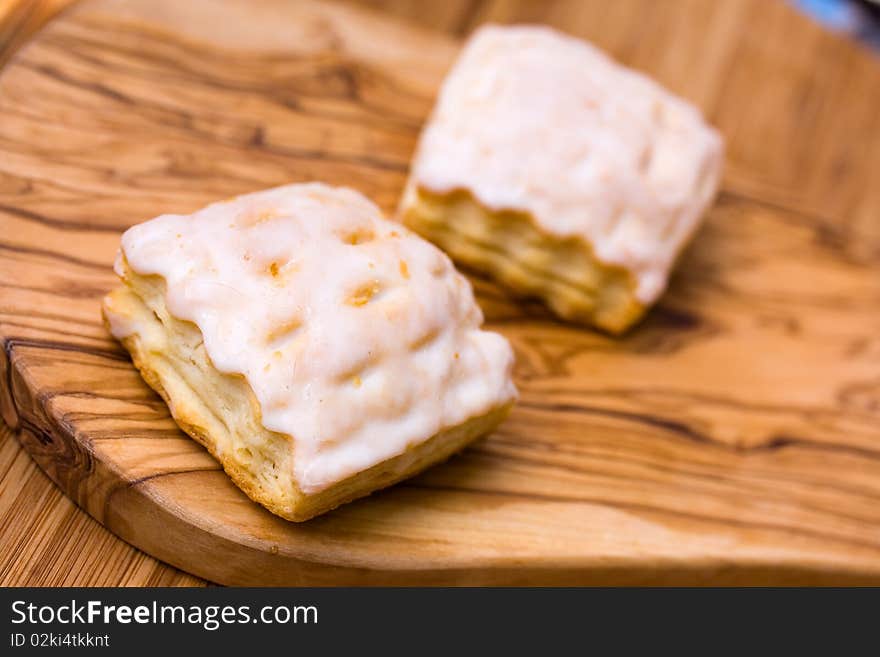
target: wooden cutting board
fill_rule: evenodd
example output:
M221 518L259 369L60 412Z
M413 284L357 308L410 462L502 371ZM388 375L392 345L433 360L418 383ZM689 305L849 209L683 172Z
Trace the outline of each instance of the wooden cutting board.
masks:
M541 309L472 276L490 326L515 345L521 402L501 429L458 457L408 482L299 526L274 517L239 493L205 451L182 434L99 321L99 298L116 283L110 266L123 229L163 212L189 212L210 201L292 180L320 180L355 187L393 211L422 121L458 45L450 38L347 6L284 2L139 0L125 3L99 0L68 10L12 61L0 78L0 391L3 417L38 463L67 494L116 535L167 562L206 578L227 584L313 584L880 583L880 184L880 60L816 28L783 4L755 0L552 4L548 16L698 103L729 140L724 189L658 307L634 331L619 339L555 322ZM491 14L505 20L503 2Z

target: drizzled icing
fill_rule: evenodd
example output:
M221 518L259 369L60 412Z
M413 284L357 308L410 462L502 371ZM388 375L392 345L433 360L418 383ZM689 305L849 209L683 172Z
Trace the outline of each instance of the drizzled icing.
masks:
M720 135L703 121L698 111L645 76L618 65L593 46L544 27L524 26L511 27L485 26L470 39L445 82L429 123L423 133L413 166L412 183L439 194L462 188L471 192L480 203L493 210L529 211L541 229L560 237L578 236L590 243L598 260L627 268L637 281L636 296L646 304L655 300L663 290L676 255L689 238L714 195L720 175L723 147Z
M398 454L441 431L514 400L516 391L511 380L512 350L503 336L479 329L483 319L470 286L441 251L404 228L383 218L377 207L355 191L316 184L284 186L213 204L189 216L165 215L133 227L123 235L121 250L132 270L142 275L160 274L167 283L166 304L170 314L198 325L211 361L220 372L242 374L256 394L265 428L293 437L295 477L304 492L313 493Z

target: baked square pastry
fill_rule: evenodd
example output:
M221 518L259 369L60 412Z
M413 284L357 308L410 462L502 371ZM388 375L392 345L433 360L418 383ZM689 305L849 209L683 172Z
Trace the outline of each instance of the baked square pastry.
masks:
M357 192L318 184L281 186L211 205L191 215L164 215L125 231L115 267L124 284L104 298L103 313L111 333L126 347L145 380L164 398L180 428L206 447L245 493L277 515L299 522L424 470L495 428L517 397L511 378L513 353L503 336L479 329L483 319L468 282L441 251L407 229L382 217L377 207Z
M624 68L588 44L545 27L523 26L510 27L486 26L471 37L443 85L435 109L423 131L399 214L404 223L440 246L459 262L485 271L514 290L543 299L558 316L618 333L633 324L664 290L675 259L694 232L717 187L722 163L722 139L701 117L697 110L643 75Z

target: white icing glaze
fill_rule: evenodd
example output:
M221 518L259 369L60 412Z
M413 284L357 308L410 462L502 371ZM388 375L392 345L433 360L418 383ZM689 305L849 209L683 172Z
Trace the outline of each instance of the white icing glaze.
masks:
M580 236L589 242L600 261L625 267L636 277L636 296L648 305L662 293L674 258L696 228L717 187L724 153L721 136L704 122L696 109L643 75L622 67L593 46L545 27L525 26L508 27L488 26L480 29L468 42L445 82L430 121L422 134L410 182L439 194L463 188L489 209L528 211L542 229L561 237Z
M189 216L164 215L129 229L122 237L122 250L131 268L140 274L160 274L167 283L166 305L173 316L194 322L201 330L208 355L218 371L243 374L260 403L264 427L293 437L295 476L303 491L310 494L396 455L441 431L513 400L517 394L511 379L513 356L509 343L500 335L478 329L483 320L469 284L438 249L401 226L384 219L376 206L355 191L316 184L288 185L211 205Z

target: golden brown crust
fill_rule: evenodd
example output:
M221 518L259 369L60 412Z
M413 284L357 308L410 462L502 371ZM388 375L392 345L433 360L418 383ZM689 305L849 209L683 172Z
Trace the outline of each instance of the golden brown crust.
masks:
M164 306L162 289L156 289L156 277L139 277L127 269L126 285L111 292L104 304L103 312L106 324L125 322L137 329L121 340L144 379L166 401L177 424L216 458L236 485L252 499L279 516L295 521L307 520L348 502L409 477L450 456L497 426L510 410L510 404L445 430L399 455L369 468L314 494L303 494L294 478L292 465L293 449L291 437L266 430L260 423L259 405L243 377L221 373L214 368L200 342L201 334L195 325L170 316Z
M510 210L492 211L482 206L469 192L462 190L439 194L417 187L410 187L401 208L401 219L406 225L441 247L456 261L486 272L513 291L542 299L556 314L566 320L594 325L612 333L621 333L638 321L646 310L635 296L635 279L623 268L603 263L595 257L590 244L581 239L553 237L540 229L529 214Z

